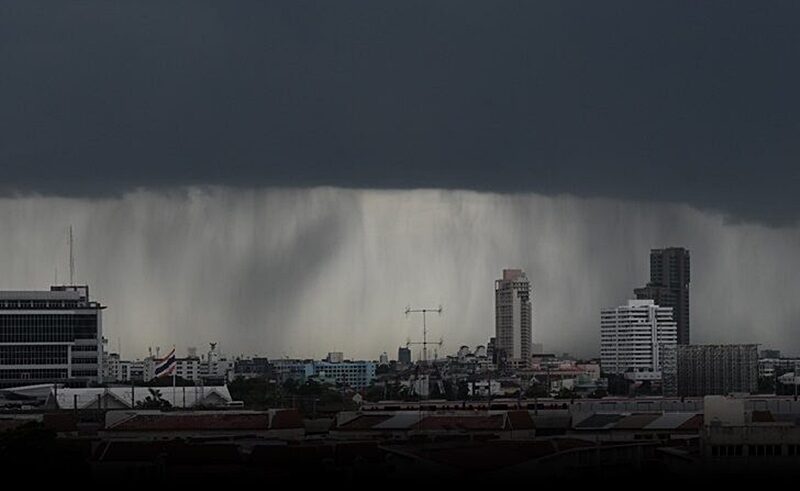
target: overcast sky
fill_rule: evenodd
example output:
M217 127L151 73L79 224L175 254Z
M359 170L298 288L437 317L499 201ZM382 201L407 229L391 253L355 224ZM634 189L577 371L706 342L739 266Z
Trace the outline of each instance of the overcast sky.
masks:
M0 1L0 164L3 170L2 188L8 193L27 191L61 195L93 195L122 192L138 187L208 184L283 186L327 185L375 188L447 188L555 193L677 202L725 212L732 218L783 224L797 219L800 96L800 3L793 1L469 1L288 1L282 2L126 1L48 2Z
M417 323L400 315L407 304L444 304L446 313L435 325L451 353L462 344L484 344L493 331L493 281L504 267L523 267L534 284L535 340L557 350L596 355L599 309L623 303L646 279L649 248L682 245L692 249L692 340L703 342L754 342L800 352L796 293L800 287L800 202L797 198L800 155L800 3L793 1L411 1L162 2L0 0L0 288L46 288L59 268L62 282L66 277L65 227L73 223L77 234L78 280L89 282L98 299L108 304L106 332L131 357L144 355L147 346L198 345L217 340L229 353L259 351L274 356L322 356L330 348L369 358L419 335Z

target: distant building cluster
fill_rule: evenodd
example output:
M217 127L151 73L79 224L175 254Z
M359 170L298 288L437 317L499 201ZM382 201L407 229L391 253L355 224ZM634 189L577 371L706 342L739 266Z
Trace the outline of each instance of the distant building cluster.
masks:
M206 355L197 356L196 349L190 347L186 357L176 359L175 375L185 380L208 385L223 384L233 380L236 375L235 370L236 360L221 355L217 348L215 343L211 343L210 348ZM122 360L118 354L111 353L106 356L104 375L105 382L114 383L146 382L156 378L155 369L160 359L159 354L151 354L142 360ZM254 370L259 358L251 360L246 369Z
M340 385L359 390L365 389L375 380L377 364L373 361L356 361L346 360L342 352L331 352L324 360L276 359L271 361L276 379L282 382L291 379L303 382L310 380L333 385Z
M613 384L617 393L631 392L646 386L648 392L668 396L689 396L722 395L733 393L756 393L759 389L759 363L757 344L731 345L690 345L690 253L686 248L674 247L664 249L653 249L650 254L650 280L645 287L634 289L635 297L624 306L602 310L600 328L601 363L604 374L629 380L632 384Z
M541 343L534 343L533 288L523 269L504 269L494 283L494 332L485 345L462 346L451 355L426 357L427 343L410 343L398 348L396 360L383 351L376 360L348 360L342 351L331 351L325 359L242 357L226 356L211 342L208 351L198 356L197 348L188 348L183 356L171 355L168 374L186 383L198 386L222 386L237 379L263 378L278 383L312 381L385 399L444 399L510 397L602 397L606 395L687 397L770 391L783 394L797 392L796 359L784 358L775 350L758 353L758 345L690 344L690 252L681 246L650 251L650 278L645 286L633 289L633 297L621 305L600 310L600 358L585 360L546 352ZM0 291L0 388L55 383L71 388L146 384L164 373L164 358L158 349L142 359L130 360L106 351L102 317L105 306L89 297L89 286L60 285L45 291ZM415 360L411 345L422 344L422 357Z
M176 359L175 375L184 380L204 385L224 384L239 378L273 378L281 383L291 379L300 382L312 380L333 385L342 385L358 390L367 388L375 378L377 364L372 361L355 361L345 360L342 352L331 352L325 360L297 359L269 359L265 357L239 358L232 358L222 355L213 343L207 354L199 357L194 354L195 350L191 349L190 356ZM149 356L143 360L130 361L120 360L118 354L111 354L107 357L105 382L116 383L146 382L155 378L154 370L159 360L158 356Z

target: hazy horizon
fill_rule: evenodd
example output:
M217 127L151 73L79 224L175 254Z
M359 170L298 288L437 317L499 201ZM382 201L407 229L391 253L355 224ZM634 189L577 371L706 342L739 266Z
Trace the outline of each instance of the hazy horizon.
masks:
M202 352L215 341L225 353L277 357L322 357L329 351L343 351L347 357L375 359L385 350L392 359L408 338L421 338L421 319L402 314L406 306L444 306L444 315L429 318L430 339L445 341L439 356L455 353L459 346L485 344L494 331L493 282L504 268L523 268L533 285L534 341L544 343L546 351L596 357L600 309L624 303L648 278L649 249L683 245L692 251L692 343L758 343L796 353L800 340L793 329L800 317L793 293L800 287L800 260L795 253L800 237L798 226L770 227L749 223L732 223L720 214L678 205L590 198L434 190L362 190L331 188L245 190L225 187L191 187L160 191L139 190L116 198L63 198L32 196L0 200L0 219L6 225L0 243L7 253L0 263L0 289L47 289L58 269L60 283L67 279L67 227L73 225L76 241L77 283L89 283L92 296L109 306L103 317L109 352L121 345L124 358L146 357L148 347L176 345L180 355L191 345Z

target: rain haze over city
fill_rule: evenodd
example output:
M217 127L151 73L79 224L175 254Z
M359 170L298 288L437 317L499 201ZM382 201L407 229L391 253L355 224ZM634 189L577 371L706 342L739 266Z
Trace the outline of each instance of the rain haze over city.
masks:
M372 0L97 1L0 0L0 472L91 486L201 484L223 486L373 485L624 482L796 476L800 447L800 199L800 2L604 0L600 1Z

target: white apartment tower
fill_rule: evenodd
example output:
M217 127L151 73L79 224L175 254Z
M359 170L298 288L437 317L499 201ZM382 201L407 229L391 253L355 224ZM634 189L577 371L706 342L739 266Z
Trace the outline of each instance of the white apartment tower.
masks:
M653 300L629 300L627 305L601 310L601 365L604 372L610 374L623 374L634 380L662 380L662 371L674 365L675 350L677 343L677 328L673 316L672 308L657 306Z
M496 341L496 349L500 357L498 364L504 359L507 366L514 368L526 368L530 363L532 340L532 313L530 285L527 277L521 269L504 269L502 278L495 281Z

